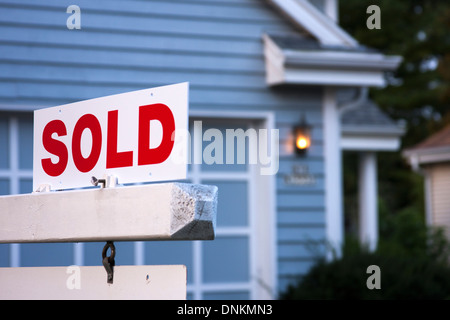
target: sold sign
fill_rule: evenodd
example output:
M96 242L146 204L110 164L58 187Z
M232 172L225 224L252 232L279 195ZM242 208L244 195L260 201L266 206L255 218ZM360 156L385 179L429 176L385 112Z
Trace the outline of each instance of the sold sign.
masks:
M99 178L107 174L115 175L120 183L130 183L185 179L187 166L187 134L177 134L177 132L186 133L188 120L188 83L172 85L99 98L66 105L38 110L34 111L34 134L33 187L34 191L42 184L48 184L54 189L64 189L90 186L91 176Z

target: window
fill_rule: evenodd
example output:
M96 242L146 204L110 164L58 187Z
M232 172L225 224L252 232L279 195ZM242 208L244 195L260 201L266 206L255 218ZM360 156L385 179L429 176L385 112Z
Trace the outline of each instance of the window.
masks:
M216 239L212 241L193 242L193 268L195 272L188 286L188 293L195 299L251 299L251 277L253 264L251 260L252 242L252 220L249 201L253 186L250 173L251 167L248 163L242 164L237 163L238 151L247 154L248 144L245 151L238 150L235 143L233 163L223 164L206 164L204 158L201 164L192 164L189 176L192 183L217 185L219 189L219 196L217 218ZM226 124L221 120L202 120L203 134L209 129L219 130L224 138L222 160L226 163L227 151L225 138L227 129L236 129L241 128L245 130L250 124L237 125L230 122ZM209 141L203 141L202 154L209 145Z
M4 195L11 194L28 193L32 191L33 143L33 120L31 115L27 114L16 114L0 113L0 194Z
M12 113L2 112L0 115L0 195L32 193L33 163L33 118L31 113ZM0 267L53 266L67 266L73 264L72 258L73 254L73 244L57 244L0 244Z

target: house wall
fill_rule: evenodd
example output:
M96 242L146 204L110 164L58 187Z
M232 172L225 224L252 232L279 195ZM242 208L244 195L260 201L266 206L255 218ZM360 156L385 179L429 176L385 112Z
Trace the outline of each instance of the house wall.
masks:
M427 168L427 174L429 175L431 192L429 192L431 205L430 207L431 211L431 223L435 226L443 227L448 238L450 239L450 199L448 195L448 190L450 190L450 164L446 163L441 163L439 164L434 164Z
M278 290L283 290L287 284L306 272L318 256L323 255L323 242L325 238L324 169L321 104L323 91L320 87L270 88L266 85L262 40L262 34L267 31L294 32L290 24L261 0L130 1L82 0L73 1L59 0L0 0L0 150L4 151L2 157L19 161L19 157L10 157L16 147L21 150L30 143L31 111L37 108L53 106L103 96L185 81L190 81L190 110L274 112L275 125L280 131L280 165L276 180L277 267ZM22 246L20 261L21 266L73 263L72 257L77 257L77 248L64 244ZM299 121L302 115L313 125L311 150L305 158L297 158L292 154L290 131L293 124ZM8 161L0 160L0 191L4 193L31 192L30 176L19 189L20 180ZM68 30L66 26L66 7L76 3L81 9L81 30ZM290 185L285 181L297 170L315 177L313 183L305 185ZM0 267L13 264L10 259L16 247L1 245L0 250ZM124 263L135 261L129 252L134 247L124 243ZM11 132L18 135L22 132L21 140L9 136ZM19 129L19 123L27 123L25 132ZM65 257L63 261L54 261L55 256ZM25 174L31 169L24 163ZM20 151L30 157L31 151ZM91 249L87 248L84 253L89 254Z

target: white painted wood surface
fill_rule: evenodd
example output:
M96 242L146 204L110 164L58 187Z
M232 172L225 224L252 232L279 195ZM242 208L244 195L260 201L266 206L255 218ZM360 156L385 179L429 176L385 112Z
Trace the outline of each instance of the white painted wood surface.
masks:
M76 266L62 267L4 268L0 268L0 300L148 300L186 300L186 267L182 265L163 265L161 266L114 266L114 284L107 284L106 277L106 272L103 266L80 267Z
M217 187L194 184L172 183L161 184L95 189L39 193L0 197L0 243L55 242L125 241L154 240L214 240L217 202Z
M367 245L370 251L375 251L378 241L378 209L377 196L378 192L377 181L377 156L375 152L362 152L359 156L359 193L358 197L359 207L359 236L360 242Z

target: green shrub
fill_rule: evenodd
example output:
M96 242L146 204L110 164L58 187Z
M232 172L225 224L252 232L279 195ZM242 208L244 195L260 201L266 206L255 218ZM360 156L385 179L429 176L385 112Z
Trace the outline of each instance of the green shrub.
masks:
M385 217L380 225L380 240L376 252L370 252L353 239L347 239L342 251L342 257L331 261L319 260L299 282L291 285L280 295L280 299L450 299L450 267L448 261L449 244L444 235L442 230L427 228L417 212L411 209L407 209L389 217ZM368 289L367 280L373 274L366 271L370 265L377 265L380 269L381 289Z
M377 253L360 252L352 255L347 255L342 258L328 263L324 261L318 262L298 284L289 286L286 292L281 295L280 299L443 299L450 298L450 269L446 264L423 257L388 256ZM371 265L377 265L380 269L381 289L368 289L366 282L371 275L366 269Z

